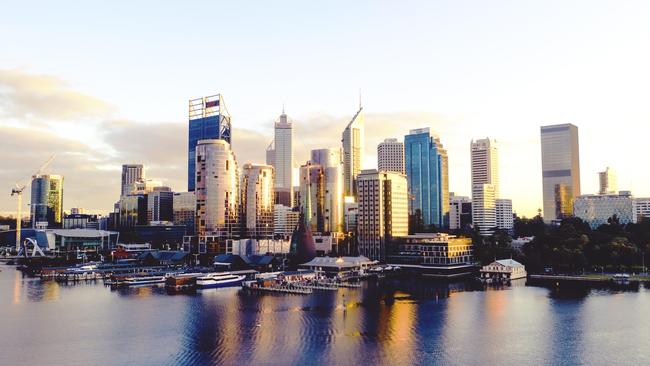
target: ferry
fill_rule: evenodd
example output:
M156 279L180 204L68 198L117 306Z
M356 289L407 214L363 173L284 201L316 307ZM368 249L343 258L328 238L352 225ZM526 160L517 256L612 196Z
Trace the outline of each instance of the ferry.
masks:
M115 284L121 286L131 286L144 285L164 283L165 281L165 276L134 276L128 277L121 281Z
M214 288L223 287L240 286L245 278L244 275L239 276L228 273L211 273L204 276L198 277L196 280L196 284L198 288Z

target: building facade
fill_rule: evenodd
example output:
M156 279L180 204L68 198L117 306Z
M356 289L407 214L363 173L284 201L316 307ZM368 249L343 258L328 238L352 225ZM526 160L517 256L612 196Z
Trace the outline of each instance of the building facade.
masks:
M233 153L228 142L220 139L199 140L196 149L196 184L195 188L196 202L196 231L199 236L210 236L216 240L238 238L240 234L239 205L239 169Z
M405 174L404 147L404 143L399 141L395 138L389 138L378 144L377 151L377 165L379 171L393 171Z
M31 197L30 206L32 227L60 227L63 221L63 188L64 178L60 175L53 175L39 174L32 177L31 190Z
M258 239L269 239L273 237L274 231L273 225L274 195L274 170L272 166L263 164L256 164L248 163L243 166L241 181L241 216L244 232L244 237Z
M363 163L365 123L363 112L361 105L355 115L346 127L342 135L343 158L344 180L344 188L346 196L354 196L356 187L355 184L355 179L363 167Z
M196 201L195 192L177 192L173 194L173 221L174 225L181 225L185 227L185 235L195 235Z
M286 239L290 238L296 228L297 228L300 215L300 212L290 207L279 204L275 204L273 211L273 222L274 236L278 238L282 238Z
M579 145L578 128L571 124L541 126L541 146L543 195L543 217L547 223L564 217L573 215L573 200L581 194L580 185Z
M276 193L275 203L291 206L292 198L293 176L294 159L293 142L293 127L286 114L283 109L283 112L275 123L274 128L274 139L271 151L267 150L267 165L269 160L273 161L272 165L275 169L275 195Z
M356 233L358 220L358 204L353 197L346 197L344 204L344 231L348 233Z
M325 181L324 172L322 166L308 161L306 164L300 167L300 201L299 206L305 223L312 232L325 232Z
M497 225L496 201L499 196L498 152L496 141L488 138L472 141L470 145L471 163L472 205L472 216L474 226L478 228L481 235L491 235L494 229Z
M409 213L421 217L422 223L426 226L448 227L449 199L448 162L447 153L441 143L439 138L431 135L429 128L414 129L404 138L405 156L405 168L408 181L409 195Z
M122 164L121 185L121 196L125 196L132 193L134 186L135 182L141 181L145 179L145 167L141 164Z
M514 220L512 200L510 199L496 199L496 227L499 229L505 230L512 234L514 227Z
M647 220L650 219L650 197L643 198L634 198L634 215L633 222L637 223L645 219Z
M607 167L605 171L598 173L599 177L599 195L611 194L615 194L617 191L617 179L614 170L609 167Z
M363 170L359 175L357 181L358 204L357 223L357 241L360 254L374 260L384 260L386 253L386 245L394 237L404 236L408 234L408 197L407 180L405 175L397 172L379 172L375 170Z
M196 167L196 148L200 140L221 139L231 144L231 118L224 103L223 98L220 94L216 95L194 99L189 101L189 125L188 148L188 191L195 191Z
M473 246L471 238L458 237L442 233L418 233L396 239L393 244L387 260L389 263L416 270L425 276L442 277L456 277L470 275L474 270Z
M311 151L311 162L321 166L323 173L324 184L323 201L323 232L327 233L334 232L343 232L344 220L343 203L344 199L343 172L342 156L340 148L329 148L327 149L317 149Z
M472 202L470 198L465 196L457 196L450 192L449 226L450 230L463 230L469 227L472 223Z
M583 195L576 198L574 202L574 215L589 224L592 229L597 229L600 225L607 224L609 219L615 215L621 224L625 224L634 222L635 211L634 199L630 192L622 191L617 194L597 195Z
M156 222L173 222L173 200L174 194L169 187L155 187L152 192L147 193L147 223Z

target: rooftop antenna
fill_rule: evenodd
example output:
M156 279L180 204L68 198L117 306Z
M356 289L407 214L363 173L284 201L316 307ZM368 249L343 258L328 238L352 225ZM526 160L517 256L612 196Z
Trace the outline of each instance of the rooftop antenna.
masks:
M363 108L362 107L361 89L360 87L359 89L359 109Z
M282 107L282 114L285 114L285 105L283 102Z

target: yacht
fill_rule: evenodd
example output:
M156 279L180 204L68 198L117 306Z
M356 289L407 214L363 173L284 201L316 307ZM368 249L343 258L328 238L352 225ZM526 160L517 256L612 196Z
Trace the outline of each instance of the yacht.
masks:
M196 280L196 284L198 288L212 288L223 287L240 286L245 278L245 276L241 275L239 276L228 273L211 273L204 276L198 277Z

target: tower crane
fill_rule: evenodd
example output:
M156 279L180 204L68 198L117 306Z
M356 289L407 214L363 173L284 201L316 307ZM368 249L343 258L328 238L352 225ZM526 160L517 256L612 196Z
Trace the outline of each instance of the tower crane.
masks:
M23 191L26 187L26 183L22 183L29 178L26 177L16 182L11 192L11 196L17 196L17 204L16 227L16 252L20 251L21 239L21 223L22 195ZM52 161L56 157L53 154L47 161L40 166L34 175L39 175Z

